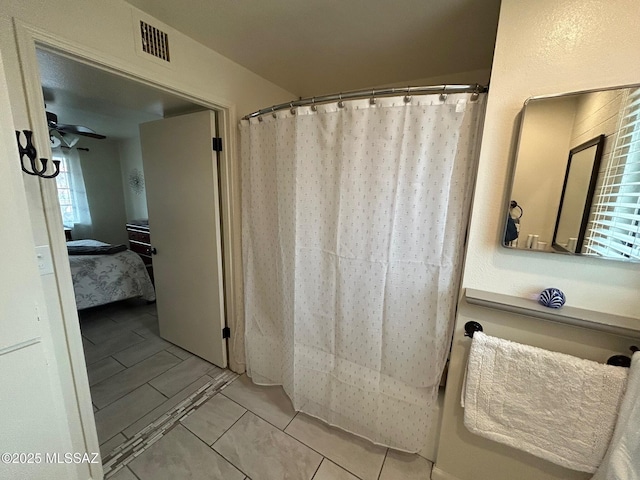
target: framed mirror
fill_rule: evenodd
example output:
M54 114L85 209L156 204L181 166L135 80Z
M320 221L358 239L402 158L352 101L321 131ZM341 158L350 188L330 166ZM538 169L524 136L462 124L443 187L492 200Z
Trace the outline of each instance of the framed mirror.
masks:
M511 191L506 211L503 246L514 249L640 262L640 85L546 97L534 97L526 101L523 109Z
M583 245L594 193L605 138L603 134L570 150L556 222L552 243L552 249L573 253L580 252Z

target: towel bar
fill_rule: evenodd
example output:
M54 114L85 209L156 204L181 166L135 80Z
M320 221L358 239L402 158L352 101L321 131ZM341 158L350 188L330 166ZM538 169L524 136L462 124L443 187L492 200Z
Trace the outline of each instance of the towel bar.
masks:
M464 329L465 327L465 333L464 335L468 337L473 338L474 333L478 331L482 332L483 328L481 324L477 322L473 321L470 321L465 324Z
M624 355L614 355L607 360L607 365L619 366L629 368L631 364L631 357ZM630 346L630 350L632 354L640 350L637 346Z
M624 355L615 355L610 357L607 361L608 365L618 366L627 368L630 367L631 361L631 357ZM470 321L464 324L465 333L464 336L468 337L473 338L474 333L478 331L483 332L483 326L479 323L474 321ZM640 350L637 346L631 346L630 350L632 354Z

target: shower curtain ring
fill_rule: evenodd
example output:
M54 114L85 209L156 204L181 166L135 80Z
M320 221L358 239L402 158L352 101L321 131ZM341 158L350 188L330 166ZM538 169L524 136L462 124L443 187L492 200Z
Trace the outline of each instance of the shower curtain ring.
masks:
M278 117L277 116L275 112L275 106L272 106L271 110L272 114L272 116L274 119Z
M405 103L410 103L412 98L410 94L409 96L410 90L410 86L407 86L406 91L406 93L403 100L404 100Z
M480 91L479 90L479 86L480 85L476 84L474 91L471 96L470 100L471 102L475 102L478 100Z
M311 107L311 111L316 112L317 110L317 106L315 104L315 97L312 98L312 103L310 109Z
M446 92L447 87L446 83L443 87L443 91L440 95L440 100L443 102L445 102L448 96Z
M339 102L337 104L338 108L344 108L344 102L342 100L342 95L340 92L339 97Z
M375 90L372 89L371 98L369 100L370 105L375 105L376 103L375 94Z
M292 115L295 115L296 114L296 110L293 106L293 102L291 102L290 105L290 111Z

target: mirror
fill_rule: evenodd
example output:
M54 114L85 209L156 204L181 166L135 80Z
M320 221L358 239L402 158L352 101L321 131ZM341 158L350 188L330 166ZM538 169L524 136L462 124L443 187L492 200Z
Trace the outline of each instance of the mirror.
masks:
M530 250L630 261L640 261L640 87L635 86L546 97L536 97L526 100L522 116L513 180L506 217L503 245L511 249Z

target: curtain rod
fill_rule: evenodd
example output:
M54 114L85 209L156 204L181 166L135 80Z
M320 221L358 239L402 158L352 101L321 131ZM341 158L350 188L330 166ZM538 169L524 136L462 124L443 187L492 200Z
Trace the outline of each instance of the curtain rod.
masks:
M338 102L349 99L382 97L399 95L404 94L407 98L411 95L422 95L438 93L444 94L465 93L472 93L477 94L487 92L489 87L477 84L470 84L468 85L445 85L404 87L400 88L365 89L315 97L310 97L276 105L256 111L243 117L242 120L248 120L264 114L271 113L284 109L332 102L337 101Z

